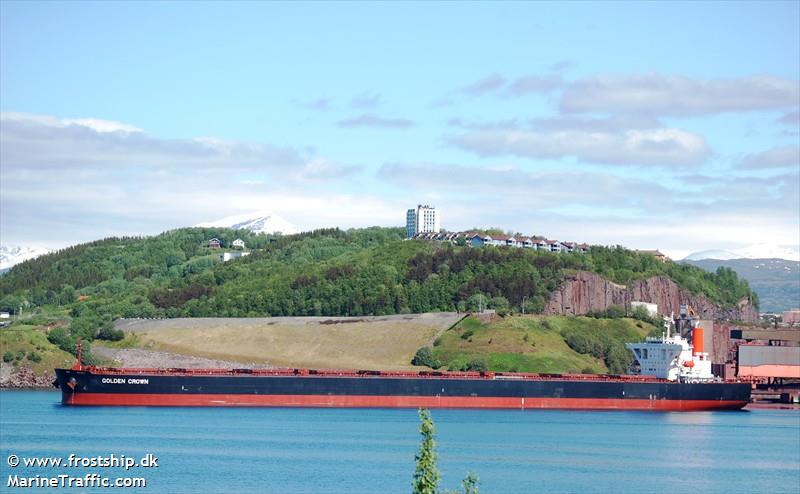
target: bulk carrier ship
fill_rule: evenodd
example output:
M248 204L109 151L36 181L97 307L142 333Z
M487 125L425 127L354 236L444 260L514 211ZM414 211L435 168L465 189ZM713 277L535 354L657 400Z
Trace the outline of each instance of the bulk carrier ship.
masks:
M55 386L61 388L63 405L136 406L207 406L334 407L549 409L582 409L687 411L729 409L740 409L749 403L751 387L748 383L722 382L711 374L710 360L702 347L702 328L692 330L692 344L679 334L671 335L668 321L662 337L628 345L635 355L640 375L541 374L486 372L403 372L294 369L125 369L84 366L79 363L69 369L56 369Z

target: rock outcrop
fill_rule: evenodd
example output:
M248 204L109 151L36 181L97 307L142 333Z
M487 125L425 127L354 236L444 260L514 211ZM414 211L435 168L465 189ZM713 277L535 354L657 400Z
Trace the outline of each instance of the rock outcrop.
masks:
M38 374L32 369L26 366L22 365L16 368L10 364L3 363L0 372L0 388L52 388L52 383L56 375L52 372L47 372L43 374Z
M733 308L721 308L702 295L695 295L681 288L668 277L660 276L636 281L629 286L625 286L613 283L593 273L582 271L567 278L560 288L553 292L545 308L545 314L552 315L562 314L571 315L584 315L592 311L602 311L613 305L629 308L631 301L639 301L657 304L659 312L663 314L679 313L680 305L687 304L693 308L700 319L735 320L753 322L758 320L758 311L744 298Z

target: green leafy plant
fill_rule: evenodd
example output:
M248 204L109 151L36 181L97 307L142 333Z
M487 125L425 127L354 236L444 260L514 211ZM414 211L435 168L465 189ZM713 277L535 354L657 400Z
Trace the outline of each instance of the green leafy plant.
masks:
M419 451L415 456L416 466L413 478L413 494L437 494L440 478L440 473L437 466L437 459L435 435L435 427L429 411L421 407L418 412L421 423L420 429L421 441Z
M436 451L435 426L430 413L427 409L421 408L417 411L421 421L420 430L421 440L419 450L415 456L416 466L413 478L412 489L412 494L440 494L438 488L441 478L437 465L438 455ZM462 481L463 494L479 494L479 477L470 471ZM445 494L457 494L457 491L445 491Z

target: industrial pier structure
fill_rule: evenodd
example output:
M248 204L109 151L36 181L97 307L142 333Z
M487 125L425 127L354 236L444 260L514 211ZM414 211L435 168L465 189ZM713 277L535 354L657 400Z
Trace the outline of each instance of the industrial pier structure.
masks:
M784 403L800 403L800 328L759 329L755 328L742 328L732 324L709 321L705 324L712 324L711 358L714 373L725 379L735 379L752 383L755 388L753 392L753 401L778 401Z

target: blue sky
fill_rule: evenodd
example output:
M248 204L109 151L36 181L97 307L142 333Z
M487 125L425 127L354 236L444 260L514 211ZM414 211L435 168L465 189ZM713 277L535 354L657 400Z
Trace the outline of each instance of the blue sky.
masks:
M758 242L799 244L800 14L799 2L527 3L130 3L0 3L0 228L3 244L37 244L56 247L111 235L149 234L251 210L272 210L300 227L402 225L406 208L423 201L443 209L443 226L451 230L494 226L552 238L666 250L675 256L709 248L733 249Z

